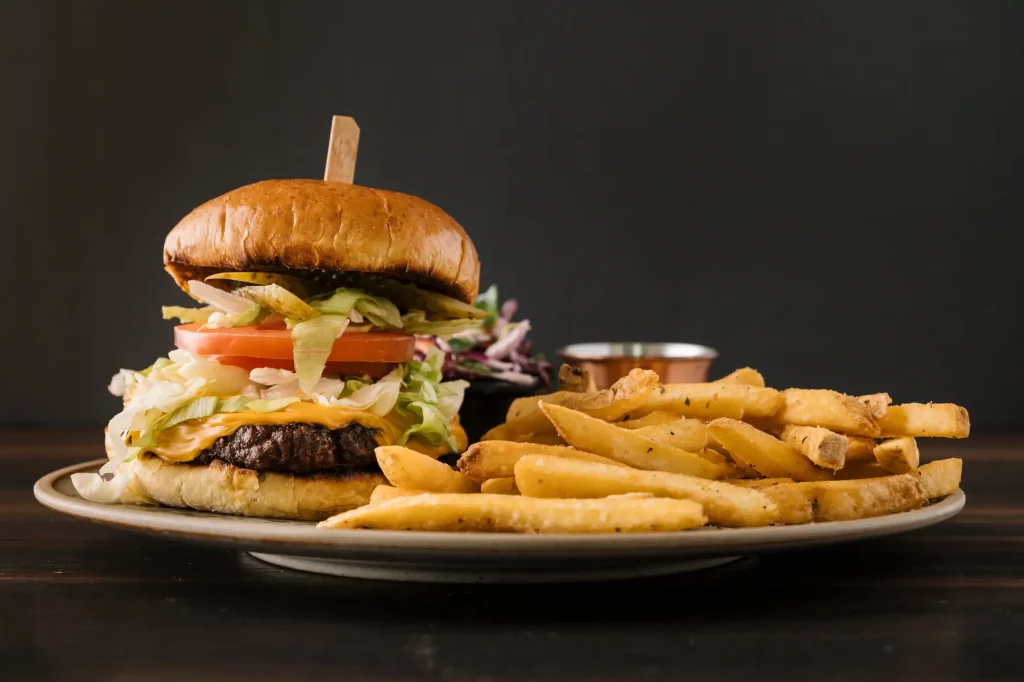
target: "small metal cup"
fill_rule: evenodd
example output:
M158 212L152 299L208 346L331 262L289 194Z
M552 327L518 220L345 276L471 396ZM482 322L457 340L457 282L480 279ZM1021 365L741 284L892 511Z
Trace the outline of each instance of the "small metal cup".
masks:
M558 354L564 362L590 371L599 389L606 388L634 368L650 369L658 374L662 383L685 383L706 382L711 364L718 354L714 349L696 344L682 343L603 342L573 344L559 349Z

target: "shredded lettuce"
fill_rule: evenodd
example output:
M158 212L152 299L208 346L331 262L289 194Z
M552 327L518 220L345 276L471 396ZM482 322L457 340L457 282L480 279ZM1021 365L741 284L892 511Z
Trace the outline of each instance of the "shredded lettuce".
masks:
M441 383L437 387L437 400L438 406L441 411L448 420L454 419L459 412L464 399L465 390L469 387L470 383L465 380L456 380Z
M406 405L406 410L419 416L419 421L404 432L398 441L399 445L405 444L412 436L417 436L434 446L447 445L453 452L457 450L457 444L451 431L449 422L441 411L436 405L421 401L415 401Z
M262 413L266 413L278 411L292 404L300 401L299 397L286 397L272 400L259 399L249 401L245 409L247 409Z
M335 314L323 314L318 317L295 324L291 330L294 361L300 389L308 395L312 394L323 372L334 343L343 333L349 322L349 317Z
M324 314L331 314L347 316L355 307L356 302L365 295L363 292L353 289L343 288L338 288L330 294L317 297L308 302L313 308Z
M498 293L496 285L492 284L486 291L479 295L474 303L475 307L486 312L486 317L484 321L484 326L488 328L493 327L498 316L499 312Z
M254 323L260 315L262 310L259 304L197 280L190 280L188 284L189 292L193 297L217 309L217 312L212 313L206 322L210 327L227 327L244 326Z
M401 328L404 322L397 307L386 298L365 295L355 303L355 310L377 327L386 328Z
M166 429L185 421L208 417L217 412L219 400L216 396L205 396L193 399L165 417L154 427L158 430Z
M311 307L324 314L332 314L356 317L354 321L358 323L364 318L376 326L383 328L400 328L402 324L402 319L398 309L391 301L385 298L368 294L359 290L346 288L339 288L329 295L320 297L310 302Z
M315 396L317 403L333 407L344 407L371 412L377 416L384 417L394 409L400 394L404 373L404 367L400 366L375 383L370 383L359 380L347 380L345 390L340 398L331 398L324 396ZM350 392L350 387L355 389Z

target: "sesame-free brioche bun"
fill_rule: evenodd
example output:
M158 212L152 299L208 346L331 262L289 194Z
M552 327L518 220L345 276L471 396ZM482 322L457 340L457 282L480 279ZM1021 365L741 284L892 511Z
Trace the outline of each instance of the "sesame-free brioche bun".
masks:
M164 245L164 267L187 293L187 281L223 271L326 272L376 273L409 281L472 304L478 293L480 265L475 247L463 228L441 209L415 196L335 182L296 179L263 181L236 189L197 207L170 231Z
M144 453L136 459L135 491L144 498L163 505L219 513L256 517L307 520L322 520L335 514L367 504L374 488L388 482L379 471L335 475L329 474L298 476L284 473L260 472L237 467L215 460L208 465L174 464Z

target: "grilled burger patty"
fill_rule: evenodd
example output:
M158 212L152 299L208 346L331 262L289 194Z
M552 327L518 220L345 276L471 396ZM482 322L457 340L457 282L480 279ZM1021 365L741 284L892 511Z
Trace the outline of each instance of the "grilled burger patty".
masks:
M300 423L281 425L245 425L230 435L221 437L209 448L203 451L192 463L205 466L215 459L245 469L298 474L334 473L341 474L379 470L374 452L377 430L358 424L351 424L340 429L332 430L320 425Z

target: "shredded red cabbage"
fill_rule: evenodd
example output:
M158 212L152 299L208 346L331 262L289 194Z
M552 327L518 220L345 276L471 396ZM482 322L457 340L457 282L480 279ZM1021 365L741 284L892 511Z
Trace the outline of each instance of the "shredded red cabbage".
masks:
M432 336L419 337L422 341L432 343L446 354L442 370L445 380L466 379L489 379L527 386L541 383L549 393L552 389L551 365L541 354L533 355L531 342L526 338L531 326L528 320L512 322L518 307L516 299L508 299L499 307L496 287L492 286L478 298L475 305L488 313L481 331L477 329L456 335L446 341ZM421 360L426 357L425 349L418 343L415 357Z

